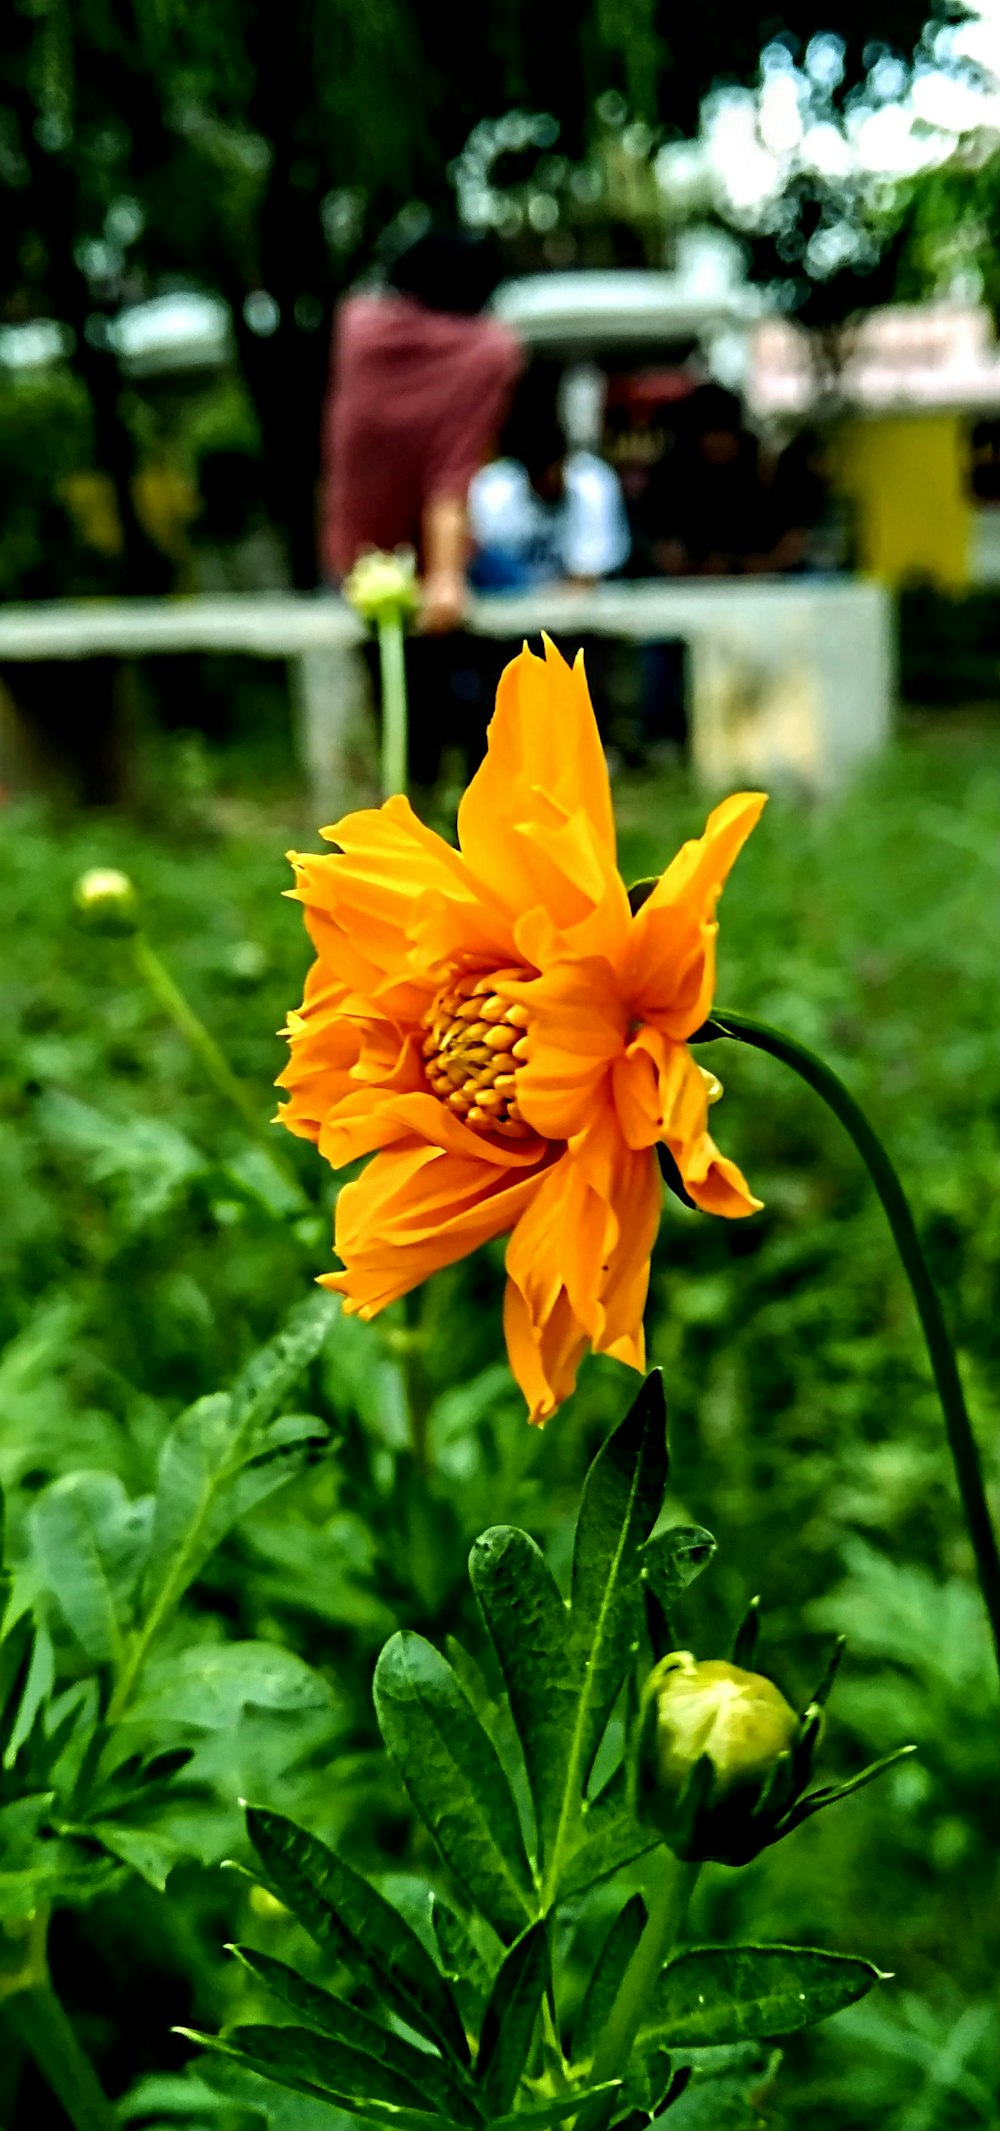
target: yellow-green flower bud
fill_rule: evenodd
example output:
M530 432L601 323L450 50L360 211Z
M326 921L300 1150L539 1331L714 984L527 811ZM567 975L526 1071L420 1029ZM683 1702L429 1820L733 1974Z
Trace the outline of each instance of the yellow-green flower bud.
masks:
M110 935L126 936L135 933L139 928L138 903L135 889L129 877L122 871L112 868L92 868L76 881L73 893L77 909L94 930Z
M416 612L419 604L419 595L416 583L416 558L412 549L400 548L391 553L375 551L360 556L344 583L344 596L363 618L373 623L394 618L402 620Z
M718 1800L743 1783L761 1784L782 1754L789 1752L798 1734L801 1721L772 1681L723 1660L697 1661L690 1652L673 1652L656 1667L647 1690L655 1703L655 1731L651 1742L659 1783L666 1792L679 1798L697 1762L707 1756L714 1771L713 1795Z

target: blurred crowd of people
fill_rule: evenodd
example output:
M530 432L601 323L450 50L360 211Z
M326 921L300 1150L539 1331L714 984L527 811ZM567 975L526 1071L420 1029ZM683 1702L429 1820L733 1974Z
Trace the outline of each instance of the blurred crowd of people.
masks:
M469 237L428 230L398 253L380 290L351 294L339 308L324 429L320 509L320 555L327 583L339 585L366 549L413 549L423 590L419 642L410 646L414 780L433 782L442 744L457 741L470 768L482 747L498 653L467 635L443 649L462 622L470 589L481 595L624 578L725 577L830 568L829 494L818 437L801 433L779 455L766 451L747 423L738 396L711 382L673 375L673 396L636 416L623 378L607 394L599 448L584 448L566 436L562 366L528 357L514 334L487 309L496 279L487 247ZM647 736L682 737L684 693L681 650L649 646L640 657L638 725Z
M325 426L321 516L322 558L329 580L339 582L366 547L416 549L424 587L424 627L450 629L460 620L467 582L480 592L519 590L561 581L588 583L610 577L726 576L798 571L831 566L824 534L829 495L818 436L802 432L779 454L766 451L747 423L738 397L718 384L691 379L682 397L634 430L627 391L610 395L601 450L569 443L561 413L561 368L552 362L528 361L514 334L485 310L494 282L488 254L474 239L428 231L399 253L382 292L351 295L340 308Z

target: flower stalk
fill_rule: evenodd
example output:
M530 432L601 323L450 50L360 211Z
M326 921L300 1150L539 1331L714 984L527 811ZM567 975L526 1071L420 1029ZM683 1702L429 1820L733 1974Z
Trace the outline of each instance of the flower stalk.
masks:
M855 1100L833 1069L800 1042L750 1017L714 1008L709 1023L690 1040L701 1043L725 1037L761 1050L791 1067L826 1103L846 1129L867 1168L882 1205L915 1302L940 1403L963 1510L1000 1666L1000 1551L986 1495L979 1451L969 1416L955 1354L937 1293L930 1276L908 1199L884 1145Z
M400 612L396 610L380 614L377 625L382 697L381 784L383 800L406 792L408 784L408 714L403 627Z
M627 1968L591 2068L590 2084L623 2080L655 1983L682 1928L701 1868L700 1861L686 1862L667 1856L664 1873L652 1901L645 1927ZM585 2105L576 2121L576 2131L605 2131L614 2108L619 2106L619 2095L614 2091Z
M24 1964L13 1973L5 1968L0 1974L0 2004L6 2025L28 2052L75 2131L117 2131L118 2119L49 1979L46 1952L48 1912L42 1907L24 1922ZM10 1924L5 1936L13 1936Z

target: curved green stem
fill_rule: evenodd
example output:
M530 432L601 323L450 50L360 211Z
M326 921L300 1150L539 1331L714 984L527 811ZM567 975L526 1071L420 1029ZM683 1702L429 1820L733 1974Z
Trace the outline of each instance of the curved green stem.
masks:
M1000 1664L1000 1552L986 1497L979 1452L968 1413L954 1352L938 1297L927 1267L907 1197L882 1142L837 1074L818 1056L792 1038L749 1017L719 1009L693 1041L710 1041L723 1036L766 1052L791 1067L823 1099L845 1127L867 1167L883 1207L915 1301L942 1410L957 1482Z
M701 1867L700 1862L684 1863L668 1854L666 1871L651 1904L644 1930L627 1968L591 2067L590 2080L592 2085L625 2078L631 2054L659 1974L683 1924ZM583 2107L576 2121L576 2131L604 2131L614 2109L620 2104L616 2094L600 2097Z
M275 1145L272 1127L264 1119L244 1084L235 1076L215 1039L195 1011L144 933L138 930L129 941L136 967L161 1006L186 1040L217 1092L236 1109L247 1128L265 1149L271 1163L301 1203L309 1205L296 1176L283 1162Z
M24 1960L17 1973L0 1972L0 2003L5 2023L29 2053L75 2131L117 2131L118 2119L49 1979L46 1952L48 1912L42 1908L23 1921ZM6 1937L13 1937L13 1927L8 1923Z

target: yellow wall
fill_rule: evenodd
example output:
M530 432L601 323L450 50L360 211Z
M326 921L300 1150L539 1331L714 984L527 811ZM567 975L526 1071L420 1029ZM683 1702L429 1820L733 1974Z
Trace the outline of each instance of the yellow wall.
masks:
M853 504L859 567L895 586L916 577L929 578L944 588L959 589L968 584L972 512L966 493L965 421L958 415L916 417L883 417L845 421L829 439L835 485Z

